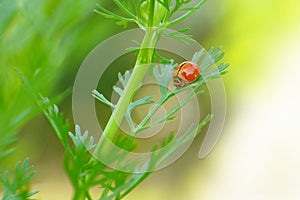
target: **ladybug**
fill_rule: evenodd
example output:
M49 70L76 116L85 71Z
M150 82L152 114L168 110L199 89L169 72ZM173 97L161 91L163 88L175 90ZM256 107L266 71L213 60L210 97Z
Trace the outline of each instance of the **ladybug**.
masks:
M173 73L173 83L176 88L181 88L195 81L200 75L200 70L199 66L195 63L189 61L185 61L177 66L174 70Z

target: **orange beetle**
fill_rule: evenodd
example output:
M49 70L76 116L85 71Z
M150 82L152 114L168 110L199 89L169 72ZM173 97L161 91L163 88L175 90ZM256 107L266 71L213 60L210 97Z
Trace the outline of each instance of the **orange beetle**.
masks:
M195 81L200 75L200 70L199 66L195 63L189 61L185 61L177 66L174 70L173 73L173 83L176 88L181 88Z

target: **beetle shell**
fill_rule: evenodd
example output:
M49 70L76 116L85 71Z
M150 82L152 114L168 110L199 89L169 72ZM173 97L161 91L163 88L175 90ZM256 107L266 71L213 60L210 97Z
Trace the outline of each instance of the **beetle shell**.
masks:
M176 88L181 88L195 81L200 75L200 70L199 66L195 63L188 61L187 61L180 64L174 69L173 74L173 83Z

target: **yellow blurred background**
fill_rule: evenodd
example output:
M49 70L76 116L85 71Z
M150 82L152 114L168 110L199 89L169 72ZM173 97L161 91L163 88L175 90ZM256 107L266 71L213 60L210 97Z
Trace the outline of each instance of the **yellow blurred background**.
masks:
M294 200L300 199L300 132L297 128L298 116L300 109L299 77L300 71L300 1L296 0L275 1L267 0L238 1L234 0L222 1L208 0L204 7L188 20L176 25L175 29L179 27L192 27L190 32L198 42L206 48L221 45L226 53L225 60L231 64L229 73L223 79L225 83L228 101L227 106L227 118L223 133L219 142L211 154L203 160L198 159L199 144L195 143L185 155L169 167L154 173L128 196L125 200L164 200L168 199L177 200L251 200L279 200L283 199ZM22 127L17 149L11 162L28 157L32 158L37 174L34 180L33 188L41 191L35 198L48 200L53 199L59 200L70 199L72 191L62 167L62 158L63 150L50 127L42 116L38 116ZM98 42L123 29L117 28L110 20L104 20L98 16L94 16L95 24L105 24L106 34L101 35L101 39L97 39L97 33L102 31L91 32L90 36L95 39L80 53L82 59ZM71 119L71 99L66 99L60 106ZM71 70L66 70L59 76L74 75L81 61L78 57L75 65ZM71 50L76 53L76 48Z

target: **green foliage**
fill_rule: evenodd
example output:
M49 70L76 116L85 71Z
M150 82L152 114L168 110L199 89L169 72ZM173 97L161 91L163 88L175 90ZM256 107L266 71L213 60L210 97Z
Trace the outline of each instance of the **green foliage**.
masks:
M165 64L158 66L154 68L154 75L160 88L161 94L162 98L163 97L167 96L168 90L170 89L168 89L172 76L173 70L176 66L176 65L175 63L174 65L172 60L170 64Z
M59 111L58 107L47 98L36 94L40 93L53 96L55 92L56 83L59 78L56 74L61 71L63 66L68 63L67 68L75 63L72 59L83 52L76 53L78 46L87 49L105 29L105 25L90 22L90 12L95 2L63 0L51 0L42 1L34 0L29 3L16 1L0 0L0 45L8 48L0 48L0 84L6 87L0 88L0 116L6 118L0 120L0 160L11 153L11 144L15 141L18 128L42 110L55 131L65 150L64 161L64 167L74 189L73 200L79 200L92 199L90 192L93 187L103 187L103 191L99 196L100 200L122 199L148 176L155 169L160 166L183 145L192 140L211 119L210 114L197 125L193 124L180 136L176 138L173 131L162 141L153 147L151 158L142 164L136 161L129 164L137 173L123 172L110 168L97 160L93 156L102 151L107 151L104 139L95 144L93 137L89 136L88 131L82 131L79 125L75 125L75 131L70 131L71 125ZM203 93L200 87L206 84L207 80L211 78L217 78L221 75L226 73L227 64L222 63L215 69L210 66L219 62L224 55L220 48L210 49L206 54L203 50L194 54L193 61L198 63L203 75L195 82L186 87L172 91L168 89L172 76L172 72L176 64L170 59L164 58L157 53L155 47L162 34L180 41L188 41L192 37L183 35L188 29L184 28L172 33L163 33L166 28L186 18L201 7L206 0L201 0L195 6L190 6L191 0L153 0L131 1L113 0L120 11L111 11L98 3L96 12L105 18L117 20L117 24L125 26L129 23L135 23L145 31L145 36L139 47L136 62L132 73L126 71L124 75L118 74L120 84L112 88L119 96L118 103L113 103L102 94L94 90L93 95L96 99L112 108L113 113L103 133L103 137L114 138L119 128L116 122L125 118L130 128L130 137L119 137L115 140L118 145L123 147L127 152L120 154L111 153L111 160L116 161L116 166L121 166L122 162L135 147L134 139L141 131L152 128L162 123L167 123L175 118L175 113L182 109L192 98ZM5 188L4 199L26 199L37 192L29 192L29 182L34 173L28 165L28 159L21 163L17 162L12 181L10 181L7 170L0 179ZM148 69L152 69L161 93L161 98L155 102L151 96L146 96L134 101L133 97ZM176 105L168 111L166 115L155 121L149 121L158 110L168 101L177 94L192 90L180 104ZM149 104L154 105L141 122L135 125L131 117L132 112L137 108ZM158 59L162 64L152 67L154 59ZM3 73L8 69L14 71L7 76ZM36 100L38 107L33 104L32 97ZM31 95L25 92L25 87ZM163 151L156 151L161 147ZM88 41L81 38L90 38Z
M8 156L13 150L13 144L17 139L18 129L41 111L32 100L30 95L25 92L16 70L22 72L27 78L34 90L50 96L56 95L70 86L61 84L71 82L71 78L62 77L63 73L70 73L76 69L83 56L103 37L113 31L113 29L107 29L108 25L100 22L97 16L92 14L97 0L86 1L82 0L77 1L65 0L61 1L55 0L46 0L42 1L38 0L23 1L13 0L0 0L0 105L0 169L3 164L3 158ZM105 29L108 31L104 32L100 29ZM97 26L99 28L88 28Z
M99 4L97 4L98 9L95 12L106 18L116 20L118 25L122 25L126 27L128 23L135 23L144 30L147 27L167 27L175 24L183 20L189 16L197 10L204 4L206 0L201 0L195 5L189 5L191 2L191 0L150 0L132 1L112 0L119 8L123 13L122 15L117 14L107 9L103 6ZM172 17L177 13L181 13L180 17Z
M185 28L180 30L179 30L171 32L172 33L164 33L163 35L170 38L183 42L188 45L191 41L195 41L193 40L191 35L186 35L185 33L190 30L189 28Z
M183 145L192 140L210 120L212 116L208 115L194 130L191 125L180 137L175 138L173 131L165 140L153 147L153 154L148 162L143 163L141 168L137 167L142 163L134 162L130 163L141 173L127 173L112 169L94 159L90 151L94 150L95 146L93 137L88 137L88 131L82 132L77 124L75 127L75 133L69 131L70 127L69 122L65 120L62 113L60 113L58 107L50 102L50 100L42 97L38 104L44 109L44 113L57 134L66 151L64 161L64 165L66 172L70 179L75 191L73 199L92 199L90 192L91 188L99 186L104 188L100 198L101 200L108 199L121 199L124 197L146 178L150 175L153 170L161 165L174 153ZM174 106L166 115L154 122L147 123L159 108L171 98L175 95L192 88L197 96L203 92L199 87L206 84L207 79L216 77L216 75L224 72L225 68L220 66L226 66L220 63L217 74L212 73L211 65L216 64L224 55L219 48L215 49L211 48L206 54L202 51L196 52L193 57L193 61L198 63L204 75L196 82L186 87L172 91L167 90L171 81L173 68L178 64L161 64L154 67L154 74L160 87L161 97L157 102L152 101L150 95L131 102L128 107L125 117L131 129L131 133L132 137L118 140L118 145L128 150L132 150L134 137L142 130L149 129L161 123L174 119L174 114L181 109L195 96L191 93L179 104ZM153 108L137 126L134 126L131 117L131 113L135 108L147 104L154 104ZM118 74L120 85L112 87L121 97L131 75L129 71L125 71L124 75ZM96 99L114 109L116 105L112 103L100 93L94 89L93 95ZM111 153L111 160L120 161L124 160L129 152L121 154L117 154ZM161 147L162 151L156 151Z
M69 85L62 85L71 82L71 78L66 77L63 73L71 73L77 69L78 63L82 61L82 57L100 40L114 31L109 25L100 21L96 15L93 15L93 9L97 0L86 1L84 0L75 1L67 0L32 0L28 1L8 0L0 0L0 111L0 173L4 170L5 161L15 149L14 145L18 138L19 129L31 119L38 114L41 110L32 99L32 95L28 94L24 88L17 72L21 72L27 79L33 90L51 96L55 95L65 89Z
M85 175L87 170L89 170L88 162L91 157L88 151L93 148L93 138L91 137L87 143L87 146L85 146L87 137L88 139L88 134L86 131L83 135L78 125L75 128L75 135L70 131L70 125L69 121L65 121L63 114L59 112L58 107L54 104L52 104L48 98L42 97L38 103L43 109L44 114L47 118L55 131L63 146L65 150L64 165L67 174L76 192L74 199L79 198L82 194L77 192L86 192L86 184L88 185L84 180ZM68 142L71 137L72 145Z
M16 133L14 132L7 132L0 135L0 163L8 156L13 152L13 149L11 145L12 144L16 141ZM1 170L1 166L0 168Z
M33 166L29 166L29 159L27 159L22 163L21 161L17 162L15 167L14 172L12 177L10 177L8 171L5 171L3 175L0 176L0 182L3 184L4 188L4 194L2 199L5 200L26 200L28 199L35 194L39 192L38 191L34 191L30 192L29 189L29 183L34 175L35 173L33 170Z
M104 191L100 199L102 200L115 199L121 199L127 195L131 191L147 177L154 168L158 167L181 146L195 137L199 133L201 128L210 120L210 116L204 119L202 123L194 131L188 130L181 136L175 139L173 133L160 145L154 147L152 159L142 165L142 169L137 169L138 171L142 170L144 172L138 173L127 173L112 169L104 165L98 161L92 158L92 154L90 152L95 146L93 137L88 137L88 133L86 130L83 134L77 124L75 128L75 133L69 132L69 134L67 129L68 125L65 125L64 120L56 105L51 105L48 99L43 98L40 102L45 108L44 112L60 139L66 151L64 161L64 166L74 188L75 193L72 199L91 199L90 190L93 186L103 187ZM113 160L123 160L125 155L111 154ZM166 145L170 146L158 154L156 151L158 146L165 147ZM65 141L68 136L71 138L72 144L66 143ZM128 140L123 140L123 146L128 145ZM139 163L133 163L137 168Z
M133 185L137 179L137 175L125 173L110 169L96 160L92 159L92 156L90 152L95 146L93 137L88 137L88 133L86 130L83 134L77 124L75 128L75 133L69 132L69 125L65 121L62 114L60 114L56 105L52 105L47 98L41 98L40 105L44 107L44 113L60 139L66 151L64 161L64 165L66 172L69 177L74 188L75 193L73 199L92 199L89 190L95 186L100 186L106 188L113 179L115 186L109 186L109 189L116 191L121 191ZM68 137L71 138L72 144L68 143ZM103 197L102 199L112 199Z
M161 165L174 153L183 145L192 140L209 121L211 117L209 114L194 130L191 126L179 137L175 138L172 132L165 140L153 147L153 154L150 160L144 163L141 168L137 168L142 163L134 162L130 163L141 173L127 173L112 169L94 159L90 151L94 150L95 146L93 137L88 137L88 131L82 132L77 124L75 127L75 133L69 132L69 123L65 121L57 106L50 103L49 99L43 98L39 102L40 106L44 109L44 113L53 127L66 151L64 162L65 169L69 177L74 188L75 193L73 199L82 199L87 198L91 200L90 189L96 186L104 188L103 192L100 199L121 199L125 196L147 177L153 170ZM184 107L195 95L191 92L180 104L176 105L162 118L150 123L147 123L159 108L171 98L175 95L192 88L194 92L198 95L202 93L200 86L205 85L207 80L201 79L186 87L172 91L168 90L172 75L172 71L177 64L169 63L171 64L161 64L154 67L154 74L160 87L161 97L157 102L152 101L150 96L146 96L140 99L131 102L128 107L125 117L130 128L132 137L118 140L118 145L128 150L133 148L134 137L143 130L149 129L162 123L174 119L174 114ZM200 63L201 69L206 78L215 78L216 74L210 73L209 67L219 61L224 54L220 52L220 47L214 50L212 49L206 54L202 51L196 52L193 58L194 62ZM154 104L153 108L137 126L134 126L131 116L131 112L138 107L146 104ZM131 75L129 71L125 71L124 75L118 74L120 85L112 87L121 97ZM94 89L93 95L96 99L114 109L115 105L112 103L100 93ZM111 153L111 160L120 161L124 160L129 152L121 154L117 154ZM71 139L72 145L67 141ZM160 148L164 149L160 151L156 151ZM210 74L205 76L205 73ZM223 70L225 68L218 68Z
M203 48L201 51L195 53L192 59L192 62L199 63L199 60L203 60L199 65L201 71L202 77L201 75L200 79L204 79L206 81L211 78L220 78L220 75L224 75L229 71L225 70L229 67L229 63L222 63L218 64L219 61L224 57L225 53L221 51L221 47L217 47L215 50L212 46L207 52L206 54ZM217 64L219 65L215 68L210 68L216 64Z
M224 70L230 65L222 63L217 66L217 68L210 69L211 66L218 63L222 59L224 54L219 47L214 50L214 48L210 48L206 54L203 49L195 53L192 59L193 62L198 63L201 70L201 75L197 81L190 85L174 91L169 91L168 87L169 88L172 77L173 70L177 65L170 61L170 64L161 64L154 67L153 72L159 86L161 94L161 98L157 102L149 101L152 97L150 96L146 96L141 99L135 101L130 103L127 109L125 116L127 120L129 127L131 127L131 135L135 136L143 130L156 126L160 124L174 119L174 114L193 98L195 92L196 96L204 92L199 89L203 84L204 86L209 79L218 78L221 74L225 74L227 71ZM153 117L157 110L161 107L171 98L175 95L187 90L193 87L193 92L188 95L184 101L177 105L168 113L162 118L148 124L149 120ZM133 122L131 118L131 113L136 107L146 105L148 104L153 104L153 107L137 127L134 127ZM93 92L94 97L101 102L106 104L113 108L116 106L112 103L101 94L95 90ZM123 77L119 72L118 78L124 88L128 82L130 76L130 72L126 71ZM124 90L114 85L113 89L121 96Z
M177 64L169 63L171 64L161 64L155 67L154 68L154 74L160 87L161 97L157 102L149 101L152 96L146 96L129 104L125 117L130 128L130 137L125 140L118 141L118 145L125 149L130 149L133 145L134 137L143 130L149 129L160 124L174 119L174 114L184 107L194 96L194 93L190 93L180 104L174 106L166 115L154 122L148 123L158 109L171 98L175 95L192 88L194 92L198 95L204 92L198 88L207 82L201 79L187 87L173 91L169 91L168 88L171 80L173 69ZM212 116L208 115L194 130L191 125L180 137L176 138L172 132L167 139L153 147L153 154L150 160L142 165L142 169L138 169L136 171L145 170L139 173L123 173L116 170L110 170L111 173L115 173L119 175L107 177L107 182L100 184L105 188L100 199L121 199L140 183L155 169L160 166L174 153L183 145L192 140L210 120ZM202 69L208 69L208 58L211 61L210 66L219 61L224 54L219 52L221 48L218 48L214 51L210 50L206 55L200 52L195 53L194 61L199 63L202 56L206 57L206 61L201 63ZM145 105L152 104L153 108L137 126L135 126L131 118L131 112L139 106ZM94 89L93 94L96 99L114 109L115 105L97 91ZM119 73L119 81L124 88L128 82L130 76L130 72L126 71L123 76ZM126 153L121 154L115 154L111 153L112 160L124 160L126 157ZM124 91L120 87L114 86L113 88L121 97ZM211 74L206 76L207 79L211 78L215 78L216 74L212 74L211 71L207 71ZM132 164L138 166L142 163L133 162ZM159 147L164 147L162 151L157 151Z

